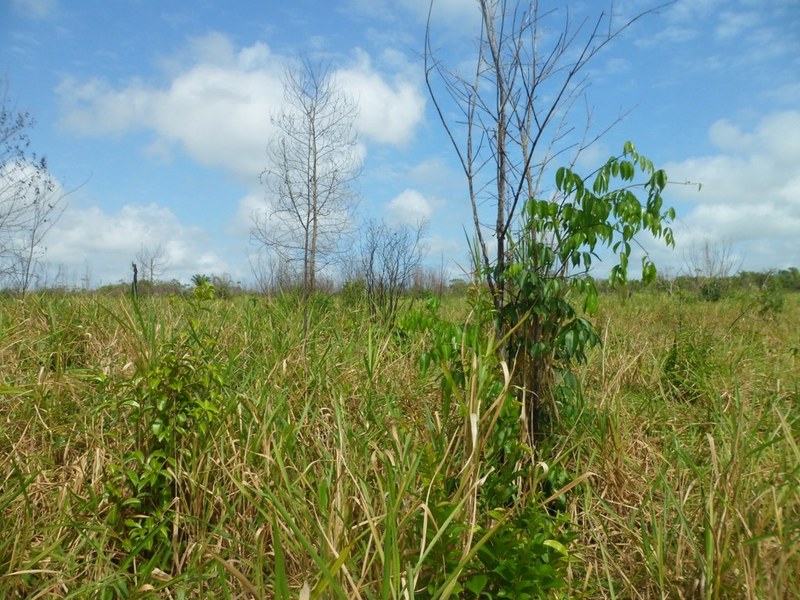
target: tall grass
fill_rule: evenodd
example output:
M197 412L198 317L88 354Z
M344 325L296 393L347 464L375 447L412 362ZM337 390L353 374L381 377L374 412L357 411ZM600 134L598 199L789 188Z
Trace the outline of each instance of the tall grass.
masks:
M389 330L369 320L362 309L325 296L313 299L308 336L294 297L188 300L31 296L23 300L3 299L0 308L0 597L366 598L526 597L669 598L790 598L800 591L800 534L797 297L773 321L742 311L736 301L701 305L653 295L609 304L601 320L605 343L581 374L583 395L561 409L547 446L539 449L536 460L518 443L520 423L509 384L512 366L497 362L489 327L461 304L447 306L454 319L427 329ZM418 367L436 342L447 348L427 371Z
M585 370L583 406L570 420L576 441L564 445L575 468L595 471L599 476L572 500L571 511L581 528L581 580L572 582L587 596L609 598L793 598L800 592L800 412L797 358L799 297L792 297L784 312L770 318L753 310L742 316L742 300L702 303L647 295L629 302L607 303L606 343Z

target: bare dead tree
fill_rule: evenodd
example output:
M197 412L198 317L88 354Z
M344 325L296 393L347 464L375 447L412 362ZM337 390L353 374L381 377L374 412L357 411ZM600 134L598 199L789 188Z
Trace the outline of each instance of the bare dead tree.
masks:
M732 244L726 241L716 242L704 237L702 244L694 243L683 253L684 269L688 274L698 279L719 280L728 278L741 268L743 259L735 255Z
M506 299L506 265L510 239L520 209L528 198L539 196L543 190L543 176L554 159L559 158L573 164L579 153L598 139L608 128L595 135L590 134L591 111L587 110L583 132L574 125L573 109L587 89L586 66L603 48L652 9L617 23L612 14L613 2L593 20L574 22L569 13L561 14L555 9L543 9L536 0L478 0L481 22L480 33L469 73L441 62L433 45L433 10L435 2L431 0L426 30L424 56L426 83L432 101L465 175L471 209L480 270L490 290L497 310L501 313Z
M152 284L164 274L166 266L169 261L163 246L160 242L157 246L153 247L142 244L140 251L137 255L136 259L142 270L142 280L147 281Z
M30 151L30 141L26 131L35 124L29 113L16 111L10 104L6 86L3 91L0 109L0 281L23 294L32 286L37 276L45 252L44 239L63 212L65 194L57 185L48 171L47 160Z
M302 286L305 296L315 291L318 273L333 260L340 249L343 236L351 232L356 196L352 185L362 169L357 150L358 139L354 121L358 113L356 103L342 92L329 68L305 61L301 68L289 68L284 75L285 108L271 119L279 133L268 145L268 166L262 174L262 181L267 185L269 206L267 212L254 216L251 236L255 242L279 255L281 261L302 264Z
M721 299L728 291L730 284L730 277L740 270L744 259L736 255L730 242L722 241L718 242L706 238L699 244L695 242L683 252L684 269L693 282L695 290L704 300L715 301Z
M447 285L446 279L446 275L443 263L441 262L437 267L419 265L413 272L411 280L411 288L415 291L419 292L424 291L436 294L440 298L443 296L444 290Z
M402 294L406 291L424 256L423 238L427 225L423 221L413 227L406 225L390 228L385 222L372 220L363 227L360 248L361 269L367 298L372 316L379 316L391 325L394 321Z

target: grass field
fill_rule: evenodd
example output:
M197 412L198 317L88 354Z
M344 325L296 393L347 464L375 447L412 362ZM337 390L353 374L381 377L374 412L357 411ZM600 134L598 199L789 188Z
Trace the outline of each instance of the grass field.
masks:
M787 294L782 310L763 314L741 297L713 303L642 292L632 298L604 295L597 321L603 343L577 371L580 392L558 403L547 437L532 454L520 441L519 408L510 375L493 356L490 339L462 299L448 299L424 329L372 325L365 311L338 298L314 298L309 336L304 340L302 313L293 297L215 299L143 298L137 306L127 298L57 295L0 299L0 598L448 598L800 598L800 296ZM427 365L432 336L446 337L455 332L446 357Z

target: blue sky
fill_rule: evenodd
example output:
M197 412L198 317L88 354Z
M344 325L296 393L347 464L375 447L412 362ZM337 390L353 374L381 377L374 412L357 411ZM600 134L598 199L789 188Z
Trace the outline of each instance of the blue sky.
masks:
M256 1L54 0L0 0L0 68L17 109L31 111L38 123L30 133L36 152L48 155L51 172L69 194L67 210L46 241L50 276L60 268L72 285L89 275L93 286L129 278L130 264L143 245L165 247L168 261L164 277L186 281L195 273L226 273L241 281L251 280L250 216L264 207L266 188L259 183L272 130L269 116L282 108L280 78L285 66L304 57L328 59L343 87L360 102L359 129L366 163L359 184L361 216L383 218L392 223L429 219L428 260L436 266L443 260L454 274L467 259L464 230L471 222L465 183L426 92L420 55L429 0ZM687 269L687 255L705 239L730 247L745 270L800 266L800 4L796 0L679 0L638 22L590 63L587 97L595 130L601 130L621 113L632 111L577 162L590 171L630 139L674 180L700 182L703 186L670 186L666 199L678 209L675 252L648 245L657 263L675 274ZM456 64L470 54L477 16L474 0L437 0L433 11L435 43L442 58ZM641 0L615 1L615 19L655 5ZM572 19L595 14L603 2L587 1L569 4ZM567 2L541 2L553 10L553 29L565 20ZM576 126L583 127L583 104L575 113Z

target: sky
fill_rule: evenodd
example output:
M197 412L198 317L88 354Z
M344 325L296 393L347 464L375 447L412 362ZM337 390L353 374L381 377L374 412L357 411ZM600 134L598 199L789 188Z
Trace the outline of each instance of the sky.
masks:
M167 261L162 278L188 282L194 273L226 275L245 284L253 280L252 264L258 249L251 240L252 217L267 206L267 188L259 181L267 160L266 146L276 133L270 119L283 107L282 73L302 59L327 62L343 90L359 104L357 126L364 166L357 183L359 219L376 218L395 225L427 219L427 262L457 276L468 264L467 238L472 226L466 182L426 89L422 57L429 0L252 1L173 0L0 0L0 70L15 108L31 112L37 123L29 132L35 152L47 156L50 172L67 195L65 212L46 238L48 277L70 285L102 285L130 279L130 265L140 251L161 245ZM585 72L588 87L570 117L580 131L590 110L592 135L621 119L577 160L576 167L591 172L630 140L676 183L689 181L700 185L669 185L664 200L677 209L674 252L645 239L642 244L663 270L674 275L692 270L692 253L706 242L730 252L743 270L783 269L800 263L800 0L677 0L636 22L594 58ZM473 51L478 19L476 0L435 0L431 15L433 44L439 58L454 68L466 64ZM610 8L614 23L658 4L643 0L540 2L547 19L543 44L569 19L573 26ZM605 276L612 264L605 261L594 273Z

